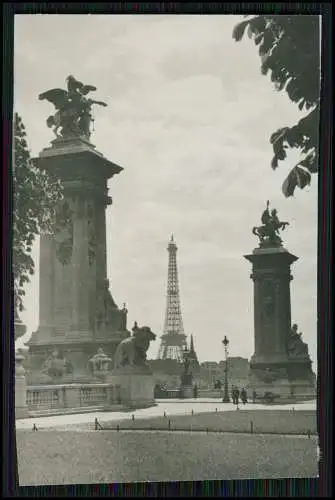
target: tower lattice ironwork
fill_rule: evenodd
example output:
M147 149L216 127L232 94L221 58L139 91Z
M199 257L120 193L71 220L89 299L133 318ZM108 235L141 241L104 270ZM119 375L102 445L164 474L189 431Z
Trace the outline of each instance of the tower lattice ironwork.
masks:
M167 249L169 254L168 263L167 301L163 334L161 338L161 343L158 354L158 359L174 359L181 362L183 361L183 352L185 348L187 348L186 336L184 332L180 302L178 277L177 260L176 256L177 252L177 246L172 236Z

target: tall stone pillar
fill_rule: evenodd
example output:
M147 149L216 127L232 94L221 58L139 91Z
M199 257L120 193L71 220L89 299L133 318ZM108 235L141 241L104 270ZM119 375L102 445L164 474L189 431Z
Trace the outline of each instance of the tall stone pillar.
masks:
M39 95L39 99L55 106L54 114L45 119L47 126L52 128L57 138L32 161L36 167L49 173L52 177L60 180L63 187L63 198L56 208L57 218L52 237L41 237L40 254L40 270L41 280L39 329L33 333L29 342L29 366L32 383L50 383L50 376L56 371L52 366L57 366L57 373L62 372L61 378L65 382L91 381L88 362L100 347L112 359L118 343L130 334L124 327L124 311L119 309L112 297L107 276L105 211L111 200L108 194L108 181L124 168L108 160L90 141L93 121L93 106L99 105L105 107L106 103L92 99L87 95L97 89L91 85L86 85L70 75L66 79L66 89L51 89Z
M286 361L287 355L287 339L289 335L291 327L290 284L292 277L290 274L290 265L298 259L283 248L279 248L257 249L250 255L244 257L253 264L251 277L254 283L254 329L255 351L251 362L256 365L281 362Z
M63 382L87 382L92 380L88 367L88 361L100 347L112 358L119 342L130 334L124 328L124 313L115 303L110 292L107 276L105 211L111 200L107 195L108 191L107 184L108 179L121 172L123 168L107 160L91 143L82 138L60 139L53 141L52 146L42 151L39 157L33 160L37 167L49 171L61 180L64 190L64 197L59 206L59 226L54 236L41 236L40 249L40 320L38 330L33 333L29 344L29 366L32 383L51 383L50 377L42 373L44 364L55 349L70 362L65 365L71 367L71 372L64 373Z
M40 237L40 273L39 277L40 287L40 325L47 337L50 337L54 328L54 319L53 315L54 311L53 303L54 299L54 292L53 288L54 278L53 245L53 240L51 235L47 234L42 234Z
M89 314L88 316L89 306L88 263L88 229L86 207L86 200L82 197L77 195L73 204L73 239L72 262L72 294L73 298L72 313L72 326L70 336L76 336L80 331L81 339L90 335L89 330Z
M106 191L104 198L96 208L94 220L96 231L95 230L96 248L97 260L100 264L96 271L97 282L101 282L106 279L107 273L107 263L106 240L106 219L105 206L102 206L102 203L106 203L106 206L112 204L112 199L108 197Z
M254 284L254 352L250 361L250 381L249 388L255 391L260 396L267 392L271 392L282 397L289 397L294 393L304 397L314 396L313 374L307 346L292 328L290 283L293 278L291 274L291 265L299 259L283 247L278 232L288 224L279 221L276 210L268 211L269 201L262 217L263 226L253 228L253 234L258 235L260 239L259 247L254 249L252 253L244 256L252 265L252 272L251 277Z

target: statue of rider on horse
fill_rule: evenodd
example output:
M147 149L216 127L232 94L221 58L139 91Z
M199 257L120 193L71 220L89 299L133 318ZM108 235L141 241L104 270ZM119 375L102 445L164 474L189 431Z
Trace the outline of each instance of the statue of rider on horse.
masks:
M272 209L270 214L269 205L269 201L267 201L266 209L264 211L261 218L262 226L257 227L253 227L252 233L258 237L260 241L260 248L269 247L275 247L282 246L282 241L279 235L279 229L284 230L289 224L289 222L283 222L279 220L276 209Z

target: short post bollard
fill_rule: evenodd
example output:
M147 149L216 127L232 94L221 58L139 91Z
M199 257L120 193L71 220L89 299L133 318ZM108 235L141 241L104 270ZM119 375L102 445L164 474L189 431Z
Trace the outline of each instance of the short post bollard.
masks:
M251 420L250 425L250 433L253 434L253 423Z

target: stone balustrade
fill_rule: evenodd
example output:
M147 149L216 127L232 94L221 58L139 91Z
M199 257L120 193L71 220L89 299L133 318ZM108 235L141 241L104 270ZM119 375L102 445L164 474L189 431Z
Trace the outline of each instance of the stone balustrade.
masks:
M57 410L73 410L73 412L92 407L103 409L108 409L113 410L113 407L117 408L121 403L120 387L105 383L99 384L69 384L42 386L29 386L27 389L27 395L26 400L30 415L39 412Z
M222 398L223 396L223 390L215 389L198 389L197 397L200 398Z
M219 398L217 399L222 398L223 394L223 390L205 389L198 389L197 394L197 398L207 399ZM180 398L180 390L178 389L168 389L160 392L158 390L156 393L156 398L159 399L176 399ZM193 398L193 392L192 390L192 395L189 397Z

